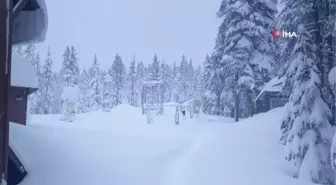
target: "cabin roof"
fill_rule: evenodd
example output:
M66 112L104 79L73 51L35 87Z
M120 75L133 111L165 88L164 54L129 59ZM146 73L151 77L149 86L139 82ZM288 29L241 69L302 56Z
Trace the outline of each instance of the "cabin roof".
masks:
M48 15L45 0L30 0L27 4L14 20L13 23L12 37L13 35L12 44L14 45L29 44L43 42L45 39L48 26ZM14 1L14 5L18 1Z
M267 83L265 84L258 96L257 96L255 100L257 100L266 92L281 92L282 90L282 85L284 81L284 77L278 78L280 77L276 77L272 79Z
M12 57L11 76L11 86L23 87L30 88L38 88L38 82L36 73L32 64L27 60L18 54L17 52L13 51L12 53Z

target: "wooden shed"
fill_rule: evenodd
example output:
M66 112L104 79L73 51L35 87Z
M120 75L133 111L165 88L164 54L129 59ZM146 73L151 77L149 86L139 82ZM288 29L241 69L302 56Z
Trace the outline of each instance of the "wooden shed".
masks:
M288 97L281 94L282 88L282 86L284 78L280 78L276 77L272 79L272 80L265 84L265 85L255 100L255 105L256 113L260 113L269 111L270 110L275 108L284 106L288 101Z
M8 98L8 118L10 122L26 125L27 117L27 111L28 95L34 92L38 89L38 83L37 76L31 63L22 57L17 53L13 51L12 54L11 78L11 85L9 89Z

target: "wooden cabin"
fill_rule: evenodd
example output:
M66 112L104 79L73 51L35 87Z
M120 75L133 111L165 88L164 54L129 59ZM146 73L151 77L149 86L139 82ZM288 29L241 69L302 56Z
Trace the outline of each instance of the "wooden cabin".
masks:
M259 113L266 112L270 110L275 108L284 106L288 101L288 97L281 94L283 81L285 79L276 77L267 83L265 85L255 100L255 110L257 114Z

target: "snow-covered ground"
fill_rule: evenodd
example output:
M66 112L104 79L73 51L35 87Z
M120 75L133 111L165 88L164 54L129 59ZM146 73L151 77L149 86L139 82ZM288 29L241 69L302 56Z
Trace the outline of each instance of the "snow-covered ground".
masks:
M174 110L167 108L164 115L155 117L153 124L147 124L146 119L141 113L141 109L122 105L115 108L110 112L97 112L79 115L74 123L67 123L59 121L59 115L40 115L32 116L32 124L25 127L20 125L12 124L10 130L10 142L28 170L28 175L20 185L81 185L85 184L104 185L271 185L307 185L312 183L300 181L289 176L286 164L283 155L283 149L279 142L280 131L279 126L283 109L279 108L267 113L258 115L250 119L235 123L229 118L202 115L198 118L191 119L182 117L179 127L174 124Z

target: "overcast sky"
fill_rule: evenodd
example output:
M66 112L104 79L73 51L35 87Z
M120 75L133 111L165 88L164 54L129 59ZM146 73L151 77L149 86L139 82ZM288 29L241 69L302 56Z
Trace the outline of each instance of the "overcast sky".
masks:
M44 58L47 47L50 46L55 65L57 71L60 67L63 53L66 45L71 44L75 46L78 50L80 59L79 63L81 67L87 67L92 63L93 55L97 53L99 65L106 67L111 65L114 57L117 52L122 56L124 62L128 65L135 53L136 61L142 61L146 63L151 62L155 53L157 54L160 60L164 59L166 63L171 63L175 61L179 62L183 54L193 59L194 63L202 63L207 53L211 53L219 24L219 20L216 17L216 13L219 7L221 0L93 0L46 0L48 9L49 25L46 42L37 45L38 49Z

